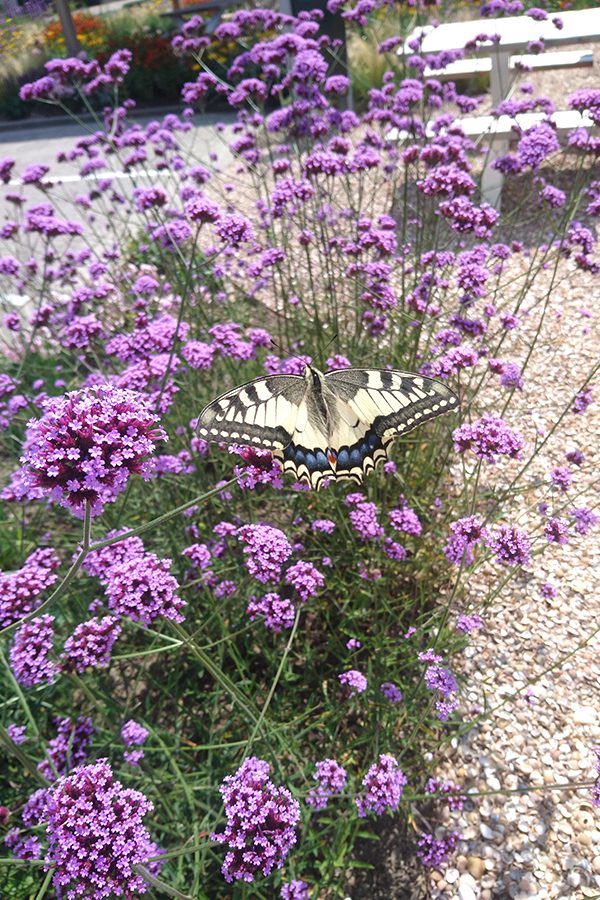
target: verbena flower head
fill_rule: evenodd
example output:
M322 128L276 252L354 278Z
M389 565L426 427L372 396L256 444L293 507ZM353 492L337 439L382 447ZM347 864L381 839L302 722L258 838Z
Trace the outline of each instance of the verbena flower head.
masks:
M125 746L129 747L135 745L143 745L149 735L149 731L144 727L130 718L121 728L121 738Z
M275 583L281 580L281 568L292 552L292 548L286 536L281 530L268 525L260 524L249 524L241 527L237 533L244 546L244 553L246 557L246 566L251 576L261 583Z
M490 550L494 553L498 562L511 566L528 564L531 559L531 542L527 533L516 526L501 525L486 535L485 541Z
M365 691L367 687L367 679L359 670L349 670L338 675L338 679L340 683L348 688L348 696L352 697Z
M510 428L501 418L492 416L486 413L478 420L472 423L465 423L454 430L453 435L455 449L460 453L470 450L478 457L491 463L495 463L498 456L505 455L513 459L519 459L525 443L523 436L518 432Z
M330 797L334 794L340 794L345 786L347 775L347 771L333 759L326 759L316 763L316 770L312 777L317 783L317 787L312 789L305 799L306 804L317 810L321 810L326 808Z
M549 543L566 544L569 540L569 524L567 520L561 517L553 517L547 520L544 530L545 536Z
M57 675L57 666L49 657L53 647L53 640L54 632L53 628L54 616L44 615L27 622L17 630L10 651L10 662L13 673L16 679L23 687L30 688L43 682L51 683Z
M268 876L274 868L280 868L296 840L295 827L300 819L300 806L285 787L276 787L269 779L270 767L268 763L255 757L248 757L234 774L225 778L220 789L227 819L227 824L224 832L211 834L211 839L229 846L221 871L227 881L241 880L252 883L257 875Z
M22 836L19 828L13 828L4 836L4 842L15 858L24 860L40 858L41 853L41 843L38 837L34 836Z
M134 557L142 556L145 552L144 544L139 537L129 537L109 545L101 549L89 552L85 557L82 567L88 575L98 577L105 585L108 571L112 566ZM106 534L107 539L118 537L125 530L112 530Z
M578 508L573 508L569 510L569 516L574 520L574 528L577 533L582 535L586 535L590 529L596 525L598 521L598 517L593 511L586 507L580 507Z
M482 519L477 516L468 516L458 520L450 525L450 534L444 550L447 559L455 565L471 565L474 560L473 550L486 534Z
M130 556L109 568L106 574L106 592L108 599L108 606L118 614L149 625L157 618L162 616L176 622L185 620L181 612L186 603L178 594L179 584L170 571L172 561L168 559L161 559L151 552L142 555Z
M306 602L310 598L316 595L318 591L324 584L325 580L323 575L312 563L305 561L299 561L287 569L285 573L285 581L294 588L302 602Z
M426 668L424 679L426 687L430 690L436 692L440 695L436 701L437 717L442 721L447 721L449 716L458 706L458 699L457 695L458 687L457 681L451 671L443 666L439 665L439 657L430 656L435 661ZM419 659L425 659L427 654L419 654Z
M83 895L96 900L110 896L137 896L146 892L147 885L143 878L134 872L134 865L146 864L150 856L155 855L158 849L152 841L142 821L145 815L153 809L153 805L141 792L125 787L115 779L107 759L100 759L95 763L77 768L69 775L60 779L49 791L46 810L49 847L47 860L54 868L52 883L61 896L73 900Z
M461 836L459 832L450 832L441 839L436 839L434 835L426 833L421 836L418 842L417 855L425 867L437 869L440 868L447 858L454 850Z
M309 900L310 896L309 891L308 884L302 880L294 880L282 885L280 895L283 900Z
M101 620L98 616L78 625L71 636L66 639L61 659L61 667L63 671L81 674L90 668L107 666L110 660L112 649L122 630L117 618L110 616L105 616Z
M380 691L387 700L392 703L400 703L403 699L403 695L400 689L392 682L385 682L380 685Z
M26 726L22 725L18 725L14 723L10 723L7 727L7 733L9 738L17 745L24 743L25 739Z
M90 743L95 730L90 719L86 717L78 717L74 722L68 717L63 718L57 717L55 721L57 736L48 742L46 754L47 758L38 765L39 770L49 781L53 781L59 776L67 773L67 766L72 768L85 760L88 754Z
M558 466L551 471L550 475L552 482L562 493L566 493L571 485L573 484L573 476L570 469L566 466Z
M264 624L270 630L276 633L293 626L295 615L295 605L287 598L283 598L277 593L270 592L259 598L252 596L249 601L246 612L252 622L257 615L264 615Z
M118 494L124 490L130 474L148 475L151 469L147 457L155 450L155 441L167 439L164 430L156 424L158 416L149 411L146 398L136 392L115 388L109 384L82 389L49 401L42 419L29 422L26 447L22 460L32 486L47 490L52 498L79 514L83 512L85 503L89 502L93 515L101 513L106 503L113 502Z
M21 568L13 572L0 572L0 628L4 628L12 624L31 612L39 605L41 592L49 588L56 582L57 578L55 571L60 565L60 561L52 548L38 548L27 558Z
M457 619L456 624L456 628L464 633L469 634L483 627L483 623L482 618L476 614L460 614Z
M32 827L41 824L46 818L46 809L48 797L48 790L45 788L40 788L31 795L26 803L21 816L23 823L28 827Z
M362 784L365 789L355 800L359 817L365 817L369 811L381 816L387 810L392 812L398 809L403 791L407 781L394 756L387 754L381 754L377 763L372 765L363 779Z
M417 536L421 534L422 530L422 526L419 518L415 511L407 506L401 507L403 508L391 510L389 514L390 524L398 531Z

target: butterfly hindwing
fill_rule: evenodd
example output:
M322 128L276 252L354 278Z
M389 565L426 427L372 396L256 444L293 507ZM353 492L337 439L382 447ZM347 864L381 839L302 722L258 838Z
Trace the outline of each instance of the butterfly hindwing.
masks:
M274 450L284 448L291 442L305 390L304 378L292 375L274 375L259 378L226 392L205 407L198 418L197 434L207 440L245 444Z

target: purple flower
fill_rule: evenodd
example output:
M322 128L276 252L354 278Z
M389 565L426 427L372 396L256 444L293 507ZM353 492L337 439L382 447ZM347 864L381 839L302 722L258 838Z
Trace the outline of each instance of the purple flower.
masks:
M349 515L352 526L359 536L363 541L374 540L379 540L384 534L384 530L378 522L378 509L375 503L369 502L360 502L352 508Z
M588 507L581 507L579 508L572 508L569 512L570 517L574 520L574 527L576 532L582 535L586 535L591 528L598 522L598 518Z
M421 523L416 513L409 506L404 506L403 508L391 510L389 516L392 527L401 532L412 535L420 535L422 531Z
M369 811L381 816L387 810L392 812L398 809L403 791L407 781L394 756L387 754L380 754L378 762L371 766L363 779L362 784L365 789L355 800L359 817L365 817Z
M555 598L558 594L558 588L549 582L544 582L540 587L540 594L546 599L551 599Z
M317 783L317 787L311 790L304 801L315 810L321 810L326 808L330 797L334 794L341 794L346 783L347 771L334 760L329 758L316 763L316 770L312 777Z
M77 768L68 776L61 778L49 791L47 806L48 863L54 867L53 885L60 894L72 900L81 895L98 900L111 894L137 896L146 892L147 885L143 878L134 872L134 866L146 863L158 850L142 823L143 817L153 809L153 804L140 792L123 786L114 776L106 759L100 759L95 763Z
M166 192L162 187L155 186L144 188L135 188L133 194L134 205L137 210L142 212L151 209L164 206L168 201L168 196Z
M280 869L291 848L297 842L295 829L300 817L300 806L285 787L277 788L269 779L270 767L268 763L255 757L248 757L234 774L225 778L220 789L227 819L227 824L224 833L211 833L211 839L229 846L221 871L227 882L231 883L234 879L252 882L257 875L268 876L274 868Z
M473 550L485 535L485 531L482 520L477 516L469 516L460 519L450 525L450 535L444 550L447 559L454 565L471 565L474 559Z
M222 217L215 227L215 231L222 242L234 247L238 246L242 243L246 243L252 241L254 237L252 226L248 219L238 214L233 214Z
M22 463L26 466L30 485L48 490L53 499L81 514L85 503L89 502L93 515L102 512L105 503L113 502L118 494L124 490L130 474L148 475L150 470L146 457L155 450L155 441L166 439L165 431L156 424L158 417L149 411L146 399L135 392L102 385L74 392L48 402L43 417L29 423Z
M462 614L457 617L456 628L461 631L468 634L483 627L483 622L480 616L476 614L469 615L465 614Z
M569 524L566 519L559 517L553 517L548 520L545 526L544 533L549 543L566 544L569 540Z
M63 718L57 717L55 723L57 730L57 735L48 742L46 753L47 758L38 765L38 769L44 777L50 781L54 781L57 777L66 773L67 767L72 768L85 760L88 754L89 747L94 730L91 719L84 717L78 717L74 722L68 717Z
M380 691L387 700L392 703L400 703L403 699L403 695L400 689L392 682L385 682L380 685Z
M41 853L41 842L36 836L22 837L19 828L13 828L4 836L4 842L7 847L17 859L36 859L40 857Z
M287 598L282 598L276 593L268 593L258 600L255 596L250 598L246 611L252 622L256 616L261 615L265 617L265 626L273 632L278 633L283 629L291 628L294 622L295 614L295 608L293 603Z
M341 684L348 687L348 696L352 697L365 691L367 687L367 679L362 673L357 670L349 670L338 675L338 679Z
M98 577L103 584L107 584L107 572L114 565L122 563L126 560L143 555L145 551L142 539L134 536L111 544L99 550L95 550L88 553L85 558L82 567L89 576ZM125 531L113 530L107 533L106 538L115 538Z
M281 578L281 567L292 553L292 548L285 534L280 530L271 526L262 524L249 524L241 527L238 532L239 539L243 542L247 568L251 576L261 583L277 583Z
M571 451L565 452L565 457L569 463L570 462L575 465L580 466L584 463L585 459L584 455L581 450L577 448Z
M426 833L421 836L418 842L417 854L423 865L429 868L439 869L450 854L454 851L461 836L459 832L450 832L441 839L436 839L433 834Z
M460 453L470 450L478 457L491 463L495 463L499 455L505 455L513 459L519 459L525 443L523 436L509 427L501 418L492 416L486 413L482 418L471 423L465 423L454 430L453 435L455 450Z
M304 561L299 561L287 569L285 575L285 581L295 589L301 601L305 602L311 597L315 596L320 588L323 587L325 579L323 575L312 563Z
M466 798L461 792L460 786L450 781L444 782L434 778L429 778L425 786L426 792L433 794L442 794L449 807L450 811L462 811Z
M24 743L25 739L26 726L22 725L20 726L12 723L8 725L7 730L8 737L17 745Z
M185 602L178 596L179 584L170 571L172 563L171 559L161 559L151 552L142 555L128 557L109 568L106 574L106 592L108 599L108 607L121 616L125 616L148 625L161 616L179 623L185 619L181 612Z
M310 900L309 889L307 883L301 880L294 880L282 885L280 895L283 900Z
M571 408L573 413L578 414L583 414L593 401L592 393L590 387L586 387L585 389L577 394L574 400Z
M148 730L138 723L131 719L130 719L121 727L121 738L126 747L130 747L133 745L143 745L145 742L149 734Z
M525 531L513 525L501 525L492 531L487 533L485 537L486 545L495 555L498 562L511 566L528 564L531 560L530 548L531 544L529 537Z
M383 547L384 553L391 559L398 561L403 561L407 555L406 549L400 544L387 537L384 538Z
M447 721L449 716L458 706L458 700L457 695L458 685L454 676L450 670L443 666L439 665L440 658L431 651L419 654L420 661L432 660L432 664L427 667L424 678L425 684L428 689L436 692L440 695L436 701L437 717L442 721Z
M332 520L326 519L316 519L311 524L311 530L315 532L327 534L331 534L335 530L336 524Z
M40 824L46 820L46 809L48 797L48 790L45 788L40 788L33 793L29 798L26 803L22 813L22 821L28 827L33 827Z
M21 568L13 572L0 572L0 628L7 627L34 610L39 604L38 596L41 592L51 587L57 580L56 570L60 565L60 561L52 548L38 548L27 558Z
M12 670L17 681L26 688L30 688L43 682L51 683L57 675L57 665L47 657L52 650L54 633L53 628L54 616L44 615L23 624L17 631L10 649L10 661Z
M83 675L87 668L103 667L109 664L112 649L122 630L121 626L116 618L112 616L106 616L101 619L97 617L82 623L77 626L71 636L66 639L61 659L61 669L66 672L76 672Z
M542 122L529 128L520 138L518 146L518 158L521 165L536 169L553 153L561 148L554 128L548 122Z
M550 476L553 483L562 493L566 493L568 489L573 483L573 476L569 468L565 466L558 466L551 471Z

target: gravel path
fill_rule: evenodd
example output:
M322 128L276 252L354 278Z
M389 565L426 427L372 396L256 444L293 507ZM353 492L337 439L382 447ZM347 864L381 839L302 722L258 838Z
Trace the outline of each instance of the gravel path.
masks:
M448 760L437 774L471 790L493 793L475 802L468 801L461 813L448 814L446 827L461 831L464 837L451 868L431 874L431 898L489 899L494 898L579 898L600 896L600 812L592 807L588 789L561 789L562 784L594 780L594 745L600 744L600 647L597 580L600 569L598 526L585 537L576 536L567 546L552 545L502 591L484 615L484 629L474 633L460 666L466 686L461 707L467 722L478 708L501 706L488 719L454 744ZM513 399L507 419L524 433L530 444L547 432L600 355L600 291L597 280L565 261L560 264L561 283L551 291L550 311L526 376L526 388ZM527 484L546 476L555 465L565 465L564 452L579 447L585 455L584 466L574 469L575 482L568 495L570 507L600 504L600 404L595 402L582 417L570 413L542 450L526 476ZM531 530L540 529L539 488L518 498L513 522ZM474 573L467 587L467 598L476 605L498 581L499 569L491 565ZM512 348L503 348L502 358L523 361L534 330L534 316L513 334ZM547 291L550 273L543 274L528 297L528 306ZM488 469L491 484L510 477L514 472L508 465ZM545 600L538 589L547 580L560 588L557 598ZM587 637L590 641L570 656ZM495 791L516 791L505 796Z

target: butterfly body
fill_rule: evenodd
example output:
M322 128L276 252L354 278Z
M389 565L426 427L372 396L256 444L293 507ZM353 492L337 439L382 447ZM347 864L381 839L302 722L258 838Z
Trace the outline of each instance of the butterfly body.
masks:
M383 369L340 369L324 374L312 366L306 366L303 375L277 375L262 377L225 393L205 407L198 418L198 434L208 440L245 444L271 450L284 469L294 473L297 479L319 489L325 479L349 479L361 483L365 474L388 457L388 448L394 439L425 421L458 406L458 398L443 382L410 373Z

